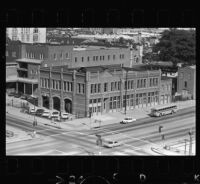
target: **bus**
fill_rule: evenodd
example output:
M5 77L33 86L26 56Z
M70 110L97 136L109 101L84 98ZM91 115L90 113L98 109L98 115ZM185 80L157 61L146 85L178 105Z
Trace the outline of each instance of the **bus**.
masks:
M177 112L177 105L166 105L168 106L156 107L152 108L151 111L150 115L153 116L159 117L167 114L172 114L176 112Z

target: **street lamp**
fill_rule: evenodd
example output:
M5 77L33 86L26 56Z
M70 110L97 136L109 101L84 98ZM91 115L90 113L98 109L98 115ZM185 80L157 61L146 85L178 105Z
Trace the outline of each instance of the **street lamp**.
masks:
M189 151L189 155L192 155L192 132L191 129L188 133L190 137Z

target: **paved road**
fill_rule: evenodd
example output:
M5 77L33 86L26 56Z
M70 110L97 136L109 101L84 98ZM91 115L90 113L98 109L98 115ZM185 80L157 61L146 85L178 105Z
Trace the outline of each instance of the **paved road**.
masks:
M118 123L113 126L107 125L98 130L82 131L83 132L73 131L69 131L38 126L35 128L40 136L40 138L36 139L13 143L6 144L6 149L7 155L78 155L99 154L100 151L104 155L148 155L157 154L150 151L150 146L156 147L162 144L166 141L183 138L187 136L188 130L193 127L193 131L195 131L195 110L192 108L188 109L185 109L176 114L164 117L158 118L150 118L137 121L137 124L132 124L122 125ZM103 138L110 138L117 137L120 142L122 142L121 146L109 149L110 148L99 147L95 144L96 142L96 133L101 134ZM6 123L11 126L17 127L26 131L32 131L33 127L27 122L22 120L18 120L15 118L8 116L6 118ZM158 131L158 126L162 124L163 128L162 131L165 136L165 140L161 140L161 135Z

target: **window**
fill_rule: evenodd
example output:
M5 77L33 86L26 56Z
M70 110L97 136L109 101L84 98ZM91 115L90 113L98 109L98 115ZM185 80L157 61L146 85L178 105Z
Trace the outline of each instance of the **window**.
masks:
M90 93L92 94L93 92L93 88L94 84L91 84L91 89Z
M60 59L63 59L63 55L64 54L60 53Z
M108 90L108 83L104 83L104 92L107 92Z
M82 63L84 61L84 57L82 57Z
M131 89L134 89L134 80L131 80Z
M93 56L93 61L95 61L95 56Z
M187 88L187 81L184 82L184 87Z
M56 60L56 53L54 53L54 60Z
M87 57L87 61L91 60L89 59L91 58Z
M108 60L110 60L110 55L108 55Z
M115 60L115 55L113 55L113 60Z
M98 61L98 56L96 56L96 61Z
M100 61L102 58L102 56L100 56Z
M97 84L94 84L94 93L98 92L97 91Z
M118 85L118 90L120 90L121 89L121 85L119 80Z
M75 62L77 62L77 57L75 57Z
M104 61L104 56L102 56L103 58Z
M69 57L67 52L66 54L66 58L68 58Z
M146 79L144 79L144 86L143 86L145 89L146 85Z
M101 84L98 84L98 93L102 92L101 91Z
M137 88L141 87L139 86L139 82L140 82L138 78L137 83Z

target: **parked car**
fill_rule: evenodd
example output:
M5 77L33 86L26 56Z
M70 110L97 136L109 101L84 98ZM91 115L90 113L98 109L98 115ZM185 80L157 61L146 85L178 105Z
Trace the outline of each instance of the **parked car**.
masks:
M59 118L60 114L61 113L57 111L53 111L51 114L51 118Z
M50 118L51 117L51 113L48 111L44 111L41 116L44 117Z
M68 119L69 118L69 114L67 113L63 113L65 112L61 113L61 118L64 119Z
M7 96L13 96L17 93L13 92L11 92L7 94L9 95Z
M135 121L136 121L136 119L131 117L125 117L127 118L123 118L125 119L120 122L120 123L124 124L131 123Z
M24 94L19 98L22 99L27 100L29 96L30 95Z
M105 147L110 148L118 146L122 145L121 144L121 143L117 141L107 140L103 140L102 145Z
M14 96L16 98L20 98L21 96L21 94L19 93L15 93Z
M43 109L37 109L35 114L38 116L41 116L45 110Z
M37 109L35 108L30 108L29 113L31 114L35 114Z

